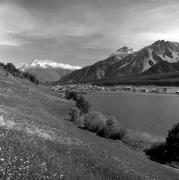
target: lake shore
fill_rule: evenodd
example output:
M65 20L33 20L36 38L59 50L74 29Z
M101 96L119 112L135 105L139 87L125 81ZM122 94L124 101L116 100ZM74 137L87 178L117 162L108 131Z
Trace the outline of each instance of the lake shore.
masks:
M116 90L111 90L107 91L103 90L88 90L87 93L89 95L94 95L92 94L97 95L95 94L102 95L122 95L120 94L125 95L125 94L128 95L140 95L145 96L143 95L148 96L174 96L179 97L179 95L175 93L179 90L179 88L177 87L170 87L148 86L142 86L134 87L136 86L131 86L132 88L130 89L134 89L135 87L135 91L131 90L126 90L122 89L126 86L120 86L120 88ZM149 91L153 91L151 90L154 89L159 90L159 92L151 92ZM142 93L142 89L147 89L149 92L143 92ZM163 89L166 88L167 90L167 92L162 91L162 89Z

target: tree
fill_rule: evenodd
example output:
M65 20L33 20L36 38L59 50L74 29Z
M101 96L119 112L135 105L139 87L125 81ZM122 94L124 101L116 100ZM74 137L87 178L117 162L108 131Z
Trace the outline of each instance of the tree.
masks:
M106 118L105 115L101 114L103 113L97 112L93 111L95 112L91 112L85 115L84 122L84 128L90 131L97 133L102 130L105 125Z
M81 113L84 113L85 114L89 112L91 106L89 102L86 100L85 100L83 96L80 96L76 102L76 106L80 109Z
M39 80L33 75L27 72L25 72L24 71L23 76L28 79L32 82L38 84L39 84Z
M69 100L72 99L75 101L77 101L79 97L78 98L78 93L74 91L70 91L68 88L65 92L65 98Z
M65 91L65 98L69 100L69 95L70 91L71 90L67 89Z
M71 122L78 123L78 122L80 118L80 110L76 107L72 107L74 108L71 108L69 113L70 119Z
M9 73L14 74L16 72L16 68L15 68L14 64L10 63L7 63L6 68L6 69Z
M166 139L167 153L168 159L172 161L174 160L178 162L179 162L179 123L177 124L169 131Z
M145 153L150 156L150 158L163 163L168 162L179 162L179 124L178 122L171 130L170 129L166 138L166 142L159 144L158 144L151 146L151 148L145 150Z
M0 61L0 66L4 68L5 68L5 64L1 62Z
M69 99L74 99L72 100L77 101L79 97L78 98L78 93L74 91L71 91L69 94Z

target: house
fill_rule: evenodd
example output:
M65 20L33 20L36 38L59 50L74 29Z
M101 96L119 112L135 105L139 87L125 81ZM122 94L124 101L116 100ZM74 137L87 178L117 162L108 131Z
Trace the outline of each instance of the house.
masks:
M122 89L125 90L130 91L131 89L131 87L129 86L127 86Z
M159 89L154 88L149 92L152 93L159 93Z
M143 92L148 93L150 91L146 88L142 88L141 90L140 88L140 92Z

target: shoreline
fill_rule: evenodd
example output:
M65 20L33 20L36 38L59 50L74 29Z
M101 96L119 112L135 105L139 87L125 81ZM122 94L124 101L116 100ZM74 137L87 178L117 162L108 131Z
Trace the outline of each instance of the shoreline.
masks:
M129 95L144 96L166 96L179 97L179 95L172 93L148 93L140 92L124 91L118 91L114 92L86 92L88 93L83 95L109 95L107 96L114 95Z
M141 92L140 90L136 91L128 90L123 90L123 89L112 91L113 90L107 91L98 91L92 90L87 91L87 93L83 95L110 95L108 96L113 95L128 95L145 96L160 96L179 97L179 94L176 94L176 91L178 91L178 88L174 87L169 87L168 90L168 92ZM147 87L139 87L140 89L145 88ZM155 87L150 87L151 89ZM157 89L162 89L161 87Z

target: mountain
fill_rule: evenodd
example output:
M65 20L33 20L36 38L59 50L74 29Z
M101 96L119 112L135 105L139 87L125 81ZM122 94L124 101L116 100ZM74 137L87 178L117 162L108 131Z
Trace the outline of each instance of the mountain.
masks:
M59 80L62 77L72 72L72 71L81 68L78 66L72 66L68 64L57 63L57 62L49 60L42 60L34 59L28 64L23 65L20 69L20 70L24 72L28 72L31 74L35 75L39 81L43 83L55 81Z
M121 61L116 63L112 66L109 69L108 74L108 78L116 78L124 76L133 76L144 72L152 67L159 62L164 61L166 61L170 63L174 63L179 61L179 43L171 42L162 40L158 40L160 41L157 41L151 45L144 48L125 58Z
M125 46L119 49L111 55L106 59L102 61L100 61L90 66L87 66L81 69L73 71L73 72L66 76L61 79L61 82L67 82L69 83L87 81L91 81L100 80L106 78L106 73L111 65L112 65L120 61L124 58L131 54L135 53L135 51L131 48L129 48Z
M144 75L162 74L161 73L163 74L166 73L175 72L179 72L179 62L170 63L167 61L160 61L153 66L141 74Z
M30 69L37 68L58 68L72 70L80 69L82 67L76 66L74 66L67 64L58 63L54 61L50 60L41 60L35 59L33 60L28 64L23 65L20 69L23 71Z
M152 72L155 73L166 72L166 66L171 65L172 64L170 68L168 67L168 72L178 71L175 64L179 61L179 43L160 40L155 42L149 46L145 47L138 51L134 51L132 48L124 47L118 50L110 56L110 57L103 61L98 62L92 65L73 72L61 79L61 82L73 82L92 81L105 79L116 80L122 77L135 76L141 74L146 74L153 71L149 69L155 66L155 71ZM165 63L166 61L168 65Z

